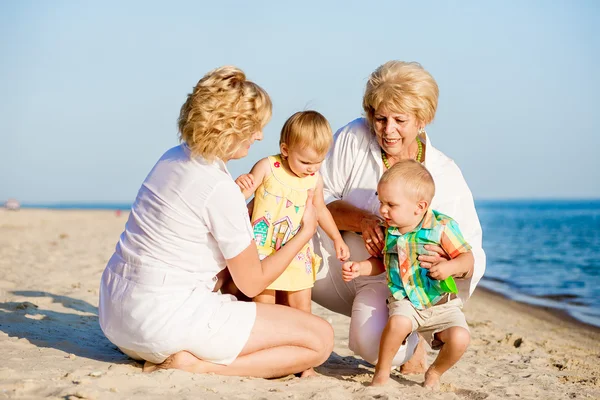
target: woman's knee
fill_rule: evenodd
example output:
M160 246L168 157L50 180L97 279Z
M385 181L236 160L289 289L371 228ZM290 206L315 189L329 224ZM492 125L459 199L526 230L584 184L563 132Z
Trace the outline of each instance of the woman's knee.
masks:
M319 364L321 364L327 360L331 354L333 350L334 344L334 331L332 326L326 321L318 317L313 317L318 320L315 324L315 333L317 340L315 341L316 347L314 350L319 354Z
M378 358L380 338L380 335L378 336L373 335L361 329L358 329L351 332L349 343L349 349L371 364L375 364Z

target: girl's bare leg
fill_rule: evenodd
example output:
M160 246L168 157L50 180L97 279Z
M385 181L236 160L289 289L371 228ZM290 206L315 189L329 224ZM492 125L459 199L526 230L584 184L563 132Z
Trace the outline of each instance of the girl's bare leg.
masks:
M171 356L163 363L157 366L147 362L144 371L150 372L156 369L178 369L198 373L213 373L221 375L240 376L246 376L268 378L278 377L300 372L321 364L327 360L333 348L333 330L330 324L316 316L285 306L256 303L257 313L256 320L248 341L237 359L229 365L216 364L201 360L185 350Z
M440 377L460 359L470 344L470 333L465 329L461 327L455 326L440 332L436 335L439 340L444 343L436 359L429 368L425 374L425 379L423 386L431 389L435 388L439 385Z
M406 338L412 331L412 325L411 320L403 316L394 315L390 316L382 334L380 343L379 354L374 376L371 385L376 386L384 385L389 379L393 360L400 347Z
M298 291L293 291L285 292L287 295L287 304L291 307L311 314L311 288ZM309 377L317 375L312 367L302 372L301 376L302 378Z
M252 301L259 303L270 304L275 304L276 302L276 290L266 289L264 291L252 299Z

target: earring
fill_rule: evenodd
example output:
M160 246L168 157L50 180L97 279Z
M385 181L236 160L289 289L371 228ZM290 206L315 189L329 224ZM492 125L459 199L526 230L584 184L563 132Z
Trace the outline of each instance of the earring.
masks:
M418 130L418 134L421 135L425 133L425 129L424 128L421 128Z

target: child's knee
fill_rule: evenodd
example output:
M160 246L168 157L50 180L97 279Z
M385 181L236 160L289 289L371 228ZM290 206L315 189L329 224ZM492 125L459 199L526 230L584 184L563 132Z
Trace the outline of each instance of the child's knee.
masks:
M462 348L466 349L469 346L471 338L469 330L462 327L455 326L450 328L443 332L445 335L443 342L450 343L453 347Z
M412 321L408 318L404 316L398 315L393 315L389 317L388 324L390 330L399 333L405 333L407 337L413 330Z

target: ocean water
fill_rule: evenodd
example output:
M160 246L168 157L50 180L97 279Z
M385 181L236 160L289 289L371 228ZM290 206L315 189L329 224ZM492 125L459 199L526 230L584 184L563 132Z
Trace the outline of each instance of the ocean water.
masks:
M476 205L483 229L483 245L487 255L487 270L481 285L515 300L562 310L583 322L600 327L600 238L600 200L582 200L578 201L480 201Z
M520 201L478 201L476 205L483 229L483 242L487 257L487 271L480 285L517 301L554 308L568 313L575 318L585 323L600 327L600 200L558 201ZM25 208L130 210L130 204L61 203L57 204L23 204Z

